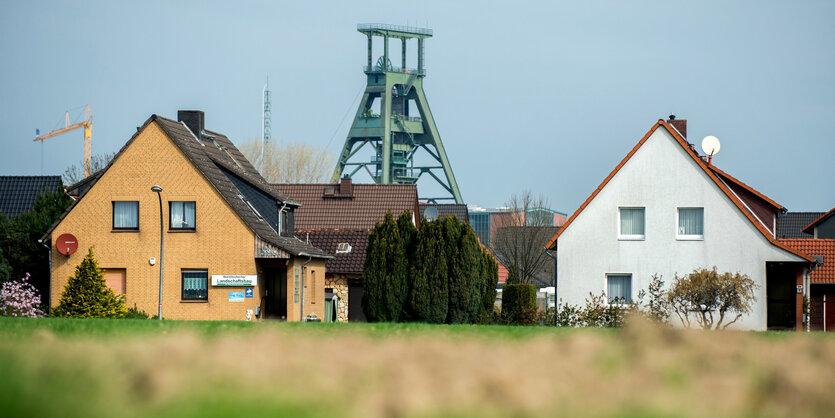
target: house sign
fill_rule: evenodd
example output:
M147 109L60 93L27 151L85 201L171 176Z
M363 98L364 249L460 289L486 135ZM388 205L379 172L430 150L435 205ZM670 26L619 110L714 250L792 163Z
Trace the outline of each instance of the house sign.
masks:
M212 286L255 286L257 282L257 275L212 275Z

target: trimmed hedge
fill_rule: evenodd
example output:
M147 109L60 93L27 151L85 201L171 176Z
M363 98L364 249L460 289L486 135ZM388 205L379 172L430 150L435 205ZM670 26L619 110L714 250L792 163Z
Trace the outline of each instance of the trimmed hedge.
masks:
M502 317L505 322L512 324L527 324L526 316L535 309L536 303L536 287L531 284L526 284L518 283L516 284L507 284L503 287L502 294Z

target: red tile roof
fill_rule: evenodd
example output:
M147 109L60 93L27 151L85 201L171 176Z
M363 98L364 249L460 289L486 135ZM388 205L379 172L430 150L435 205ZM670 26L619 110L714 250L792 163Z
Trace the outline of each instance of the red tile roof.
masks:
M369 234L369 230L324 230L299 233L297 236L302 239L308 239L312 245L336 256L334 258L326 261L326 273L362 275L364 270L364 263ZM350 245L350 249L347 253L344 248L342 251L337 251L337 246L342 243L346 243Z
M778 247L811 262L815 262L812 258L781 243L750 213L745 209L743 204L717 176L705 162L695 152L677 130L673 128L666 122L660 119L645 135L595 190L573 214L547 245L548 249L553 249L558 237L567 229L573 221L631 158L658 128L662 127L668 131L676 141L708 176L725 194L760 232L769 242Z
M810 274L810 283L824 283L835 284L835 239L782 239L781 242L788 246L809 256L823 256L823 264L817 266Z
M339 195L339 184L272 184L275 189L287 195L302 206L295 210L294 227L296 231L331 229L356 230L371 230L377 222L382 222L388 210L397 218L405 209L417 214L418 208L417 185L381 184L361 184L353 183L351 195ZM336 192L331 192L329 196L324 195L327 189L332 191L334 187Z
M824 221L833 215L835 215L835 208L832 208L831 210L824 214L814 221L805 227L804 226L803 232L811 234L813 233L813 228L818 224Z

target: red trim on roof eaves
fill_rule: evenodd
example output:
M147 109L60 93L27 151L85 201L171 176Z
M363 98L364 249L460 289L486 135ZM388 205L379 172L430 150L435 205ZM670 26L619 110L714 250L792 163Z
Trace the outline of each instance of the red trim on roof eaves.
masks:
M781 210L785 209L783 206L756 190L739 180L730 175L722 170L711 164L712 165L707 166L713 171L717 173L724 178L725 178L745 189L764 201L776 209Z
M814 262L813 258L792 249L781 243L745 209L743 204L733 193L716 175L700 157L689 147L688 143L677 130L668 125L662 118L658 121L604 180L601 184L572 215L559 231L555 235L547 245L548 249L554 250L554 245L559 236L567 229L572 222L614 176L657 129L662 125L686 152L735 205L741 212L770 243L809 262Z
M835 208L832 208L832 209L821 216L817 219L812 222L803 229L802 231L810 234L814 232L808 232L813 229L815 225L823 221L833 214L835 214Z

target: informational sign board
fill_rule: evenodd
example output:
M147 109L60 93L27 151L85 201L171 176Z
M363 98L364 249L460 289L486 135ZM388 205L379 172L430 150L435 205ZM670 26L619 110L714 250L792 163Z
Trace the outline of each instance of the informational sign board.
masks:
M252 288L248 288L246 289L245 290L245 297L248 298L253 298L254 293Z
M255 286L257 282L257 275L212 275L212 286Z
M229 302L244 302L245 296L244 297L244 292L229 292L229 294L228 298Z

